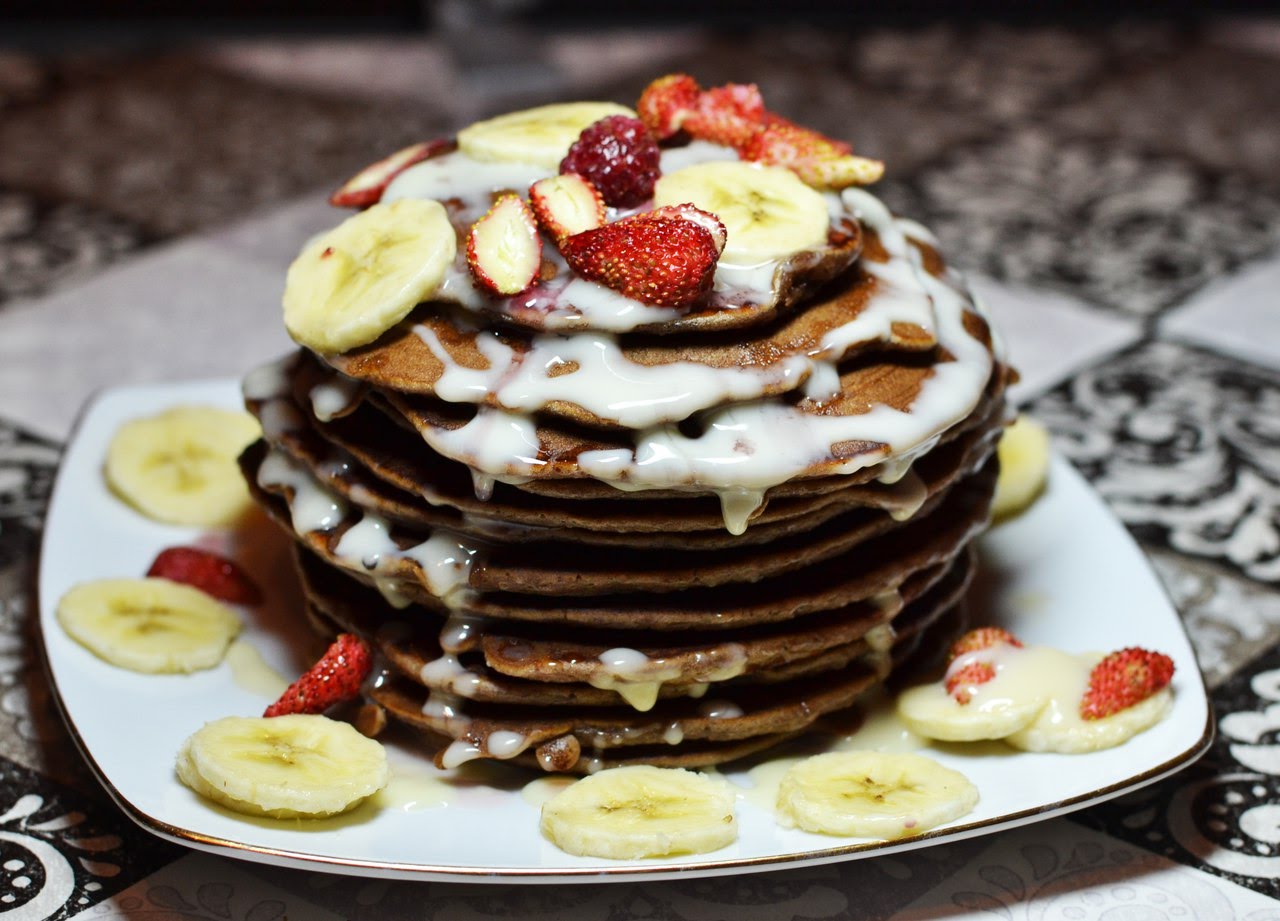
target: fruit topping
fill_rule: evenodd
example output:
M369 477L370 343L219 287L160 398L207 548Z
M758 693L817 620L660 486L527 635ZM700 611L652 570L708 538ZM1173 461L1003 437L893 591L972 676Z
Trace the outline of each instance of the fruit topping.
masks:
M684 121L697 105L702 92L695 78L685 74L671 74L652 81L643 92L637 105L638 115L658 140L664 140L676 134L681 128Z
M584 278L595 281L638 301L663 307L687 307L702 299L710 292L720 251L711 232L700 222L683 217L670 217L639 214L569 237L562 242L561 250L570 268Z
M1110 654L1097 664L1090 673L1088 687L1080 703L1080 716L1086 720L1097 720L1133 706L1152 696L1170 683L1174 672L1174 663L1169 656L1137 647L1129 647Z
M139 579L107 579L77 584L59 600L55 616L67 634L101 659L132 671L153 674L188 673L213 667L221 661L229 645L242 628L240 620L232 609L193 587L158 578Z
M1024 645L1008 631L1002 628L993 626L986 626L968 631L957 640L949 650L948 661L953 661L962 656L975 652L992 648L1003 644L1020 648Z
M538 223L558 244L566 237L602 226L606 220L606 206L599 190L588 180L576 173L566 173L537 181L529 188L529 200Z
M830 752L809 757L790 768L780 782L777 801L779 818L804 830L824 834L893 840L916 835L970 813L979 800L978 790L964 775L920 754L870 751Z
M295 341L319 353L334 354L371 342L406 317L417 304L433 296L456 256L456 235L443 205L433 200L404 199L388 203L380 203L354 215L308 244L289 267L283 301L285 326Z
M739 149L749 142L766 124L769 116L756 84L731 84L703 91L693 111L686 116L682 125L688 133L696 138Z
M209 406L178 406L153 416L130 420L121 425L110 442L104 468L107 483L114 492L147 517L170 524L212 526L230 524L253 505L236 461L240 452L261 434L259 423L246 412Z
M189 585L215 598L236 604L253 605L261 602L261 593L258 587L235 562L200 548L180 546L167 548L156 557L146 575Z
M492 162L514 162L555 169L582 131L590 125L609 115L634 116L634 112L617 104L605 102L576 102L549 105L505 114L469 126L458 133L458 144L463 153L477 160Z
M269 706L264 713L265 718L299 713L318 714L339 703L359 697L361 685L372 669L372 654L368 644L353 634L340 634L317 662L284 691L279 700Z
M1050 439L1047 429L1034 419L1021 413L1003 432L998 445L999 471L996 489L992 504L992 518L997 521L1009 518L1028 508L1043 491L1047 482L1050 463Z
M578 173L595 185L607 205L626 208L637 206L652 197L655 179L660 175L659 163L660 153L656 140L640 119L622 115L609 115L584 129L560 165L560 173Z
M690 203L662 206L642 215L645 219L664 218L682 218L693 221L703 227L711 234L718 252L723 252L727 241L727 229L719 217L706 211L702 210Z
M389 775L385 749L381 744L363 736L348 724L316 715L293 715L274 719L228 717L208 723L185 741L177 756L176 773L181 781L199 795L239 813L277 818L311 818L338 814L351 809L386 785Z
M330 204L341 207L365 208L378 203L391 180L410 166L422 161L450 147L452 142L442 140L421 142L402 149L381 160L367 166L345 183L330 196Z
M737 147L742 159L788 168L807 184L819 188L843 188L850 185L871 183L882 177L884 163L852 155L849 145L831 139L817 132L777 118L761 127Z
M984 684L996 678L996 668L990 663L973 661L968 663L953 671L949 671L945 680L946 691L960 704L968 704L972 698L972 690L974 686Z
M517 294L529 287L537 276L541 265L542 244L533 212L518 195L508 193L499 196L489 211L471 226L467 236L467 264L475 281L484 290L497 296L509 296Z

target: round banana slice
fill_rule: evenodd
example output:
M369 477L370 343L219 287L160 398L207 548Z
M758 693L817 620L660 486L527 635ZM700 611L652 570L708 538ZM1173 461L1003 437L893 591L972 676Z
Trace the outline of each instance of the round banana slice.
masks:
M808 186L787 169L737 161L713 161L690 166L662 176L655 183L654 207L690 203L719 217L727 229L727 242L720 261L734 265L750 265L786 257L797 252L827 244L830 220L828 208L821 194Z
M253 504L236 461L240 452L260 435L260 425L248 413L203 406L183 406L149 417L132 420L122 425L109 444L104 471L109 486L121 497L145 515L165 523L200 526L217 526L231 523Z
M309 242L288 269L283 300L285 328L299 344L324 354L337 353L369 343L407 316L418 303L430 298L439 287L456 254L457 238L443 205L433 200L404 199L378 204L355 215Z
M1013 516L1029 507L1043 490L1047 480L1050 458L1050 438L1045 426L1028 416L1021 415L1003 432L997 449L1000 467L992 509L993 519L999 520Z
M150 578L142 579L108 579L74 585L59 601L55 616L68 635L107 662L134 671L146 673L188 673L217 666L242 626L239 617L230 608L195 588L164 579Z
M1010 745L1021 750L1037 752L1087 753L1117 746L1159 722L1169 712L1173 694L1167 687L1132 706L1100 719L1084 720L1079 716L1079 696L1055 696L1042 711L1037 719L1021 730L1010 735L1004 740Z
M807 759L792 767L781 780L777 803L780 819L813 833L882 839L896 839L911 836L954 820L970 812L978 801L978 790L963 774L945 767L931 759L918 754L858 751L821 754Z
M607 102L576 102L550 105L509 113L476 123L460 131L457 138L460 149L469 156L481 161L508 161L529 163L555 171L583 130L600 119L617 114L635 117L634 111L618 104Z
M321 817L346 812L386 785L389 774L384 746L364 736L348 724L319 715L296 714L271 718L253 717L228 717L207 724L186 740L177 757L176 768L179 779L198 794L240 813L280 818Z
M996 687L977 686L970 702L961 705L940 682L912 688L899 695L897 706L897 714L910 730L924 737L942 741L971 741L1001 739L1025 727L1033 721L1045 706L1046 700L1043 694L1014 695L1002 692L996 678L990 683Z
M726 784L710 777L685 770L639 765L607 769L576 782L543 805L541 813L541 830L557 847L571 854L617 859L630 859L715 851L735 841L738 833L735 811L736 796Z

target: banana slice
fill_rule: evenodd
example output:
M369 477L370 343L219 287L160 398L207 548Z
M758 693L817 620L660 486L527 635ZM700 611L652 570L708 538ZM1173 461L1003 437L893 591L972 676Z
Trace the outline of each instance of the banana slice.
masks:
M628 859L714 851L735 841L738 833L735 811L736 796L726 784L710 777L685 770L638 765L607 769L579 781L542 805L540 830L559 848L573 855Z
M228 717L206 724L183 744L175 765L179 779L194 791L239 813L283 818L327 816L347 811L386 785L389 776L386 755L382 745L360 734L351 725L322 716L298 714L271 718Z
M821 754L807 759L792 767L783 777L779 789L777 805L780 819L813 833L882 839L896 839L911 836L954 820L970 812L978 801L978 790L963 774L945 767L925 756L909 753L858 751Z
M150 578L142 579L109 579L79 584L68 591L59 601L55 615L66 633L106 662L134 671L146 673L188 673L217 665L242 626L239 618L230 608L195 588L164 579Z
M183 406L149 417L132 420L119 427L108 448L104 471L109 487L138 510L153 519L172 524L211 526L229 524L253 504L235 459L241 451L261 434L257 421L247 413L204 406Z
M972 741L1001 739L1028 726L1046 706L1046 696L1033 692L1025 696L1009 694L998 678L986 685L975 686L970 702L961 705L940 682L912 688L900 695L897 705L897 714L910 730L921 736L942 741Z
M1021 415L1003 432L998 447L1000 469L992 509L993 519L998 520L1010 517L1029 507L1042 491L1046 483L1050 459L1050 438L1045 427L1029 416Z
M607 102L578 102L549 105L510 113L476 123L460 131L457 138L461 151L478 160L489 161L523 162L555 170L584 129L602 118L617 114L635 117L635 112L623 106Z
M815 248L826 244L829 230L829 212L822 195L807 185L788 169L736 161L713 161L690 166L662 176L655 183L654 208L690 203L719 217L727 229L727 242L721 257L722 262L738 265L749 265L785 257L802 250Z
M406 316L419 303L435 293L456 256L457 240L443 204L433 200L403 199L371 206L309 242L288 269L283 300L284 320L288 332L300 344L324 354L341 352L371 342Z

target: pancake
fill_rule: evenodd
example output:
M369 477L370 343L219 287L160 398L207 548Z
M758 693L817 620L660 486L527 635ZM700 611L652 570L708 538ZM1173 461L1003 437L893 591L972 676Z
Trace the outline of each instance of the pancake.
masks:
M245 404L262 423L263 438L240 456L246 483L263 510L293 540L306 605L298 612L319 634L356 633L374 648L380 671L366 698L420 740L424 754L446 769L479 757L509 760L546 771L587 772L622 763L701 767L740 758L810 732L821 719L845 720L906 661L944 643L965 610L964 594L977 565L974 542L988 522L1011 372L988 321L929 233L858 188L805 190L774 205L805 210L777 239L755 238L766 259L734 263L773 215L765 195L750 223L721 236L713 280L676 306L575 260L573 248L544 232L519 294L495 295L478 268L486 254L464 251L473 225L503 191L520 194L548 170L516 159L479 160L453 145L438 145L432 156L391 178L382 201L439 200L456 241L440 239L438 278L402 302L370 304L381 325L333 347L325 336L245 378ZM796 178L776 168L743 167L736 151L701 141L662 150L664 172L697 165L696 175L795 187ZM653 202L606 211L608 223L644 215ZM717 245L713 223L704 221L697 246ZM720 197L721 209L756 198Z

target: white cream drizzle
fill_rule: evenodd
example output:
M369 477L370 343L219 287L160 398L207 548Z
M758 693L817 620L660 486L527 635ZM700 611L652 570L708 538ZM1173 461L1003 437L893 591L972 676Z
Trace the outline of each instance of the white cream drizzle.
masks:
M349 411L357 401L361 390L361 382L339 375L334 376L310 389L309 396L315 417L322 422L327 422Z

